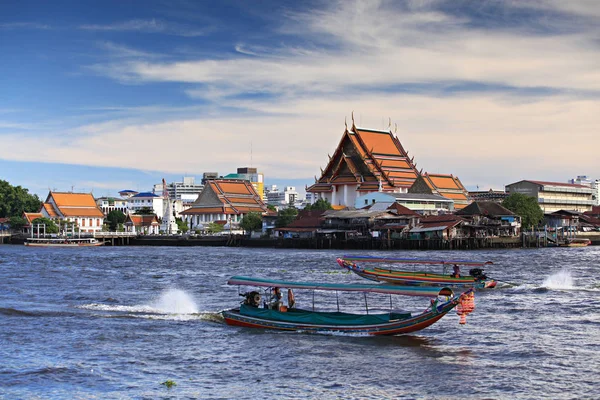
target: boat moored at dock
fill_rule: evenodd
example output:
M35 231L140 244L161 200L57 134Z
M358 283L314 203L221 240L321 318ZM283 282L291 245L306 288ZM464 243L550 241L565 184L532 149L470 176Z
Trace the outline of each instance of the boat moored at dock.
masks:
M104 243L93 237L89 238L39 238L30 238L26 239L24 245L34 247L91 247L102 246Z

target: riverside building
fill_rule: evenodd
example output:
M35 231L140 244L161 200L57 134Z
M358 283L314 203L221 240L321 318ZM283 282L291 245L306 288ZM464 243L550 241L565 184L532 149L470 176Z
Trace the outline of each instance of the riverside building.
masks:
M544 213L548 214L561 210L567 210L581 212L591 211L595 201L592 199L593 191L589 186L579 184L526 180L506 185L506 192L510 194L515 193L519 193L530 196L535 197Z
M264 203L251 182L237 179L215 179L213 180L208 180L205 187L191 207L181 213L182 217L192 229L200 229L205 227L211 223L227 223L231 226L240 222L244 215L253 212L263 214L267 212L267 207Z
M97 205L92 193L55 192L50 191L46 200L43 204L40 211L41 216L50 219L74 223L80 232L86 232L90 233L102 231L104 218L104 214Z
M413 160L397 138L391 131L382 131L356 127L352 117L352 126L344 130L341 141L326 165L325 169L322 169L320 178L316 179L314 184L306 188L307 193L312 193L315 201L319 198L326 199L333 206L350 206L354 205L358 197L374 192L395 193L406 193L420 175Z

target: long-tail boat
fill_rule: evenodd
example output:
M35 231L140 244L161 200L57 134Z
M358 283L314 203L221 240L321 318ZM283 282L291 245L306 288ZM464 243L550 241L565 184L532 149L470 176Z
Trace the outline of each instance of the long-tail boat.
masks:
M461 294L454 294L449 288L411 287L406 288L396 285L353 284L293 282L234 276L226 283L233 285L257 287L262 289L239 294L245 298L239 307L221 312L227 325L243 327L308 332L338 332L356 334L381 335L397 335L421 330L436 322L458 305L461 311L461 324L473 301L473 290L470 289ZM428 308L424 311L413 315L409 312L390 309L387 313L369 311L366 293L376 293L394 295L415 295L431 297ZM314 291L357 292L364 295L366 313L355 313L341 312L337 300L337 311L316 311L314 303ZM298 308L291 290L313 290L313 303L310 307ZM283 305L281 297L275 296L274 301L264 302L262 295L280 293L280 289L288 289L288 306Z
M409 258L388 258L364 256L344 256L336 260L340 266L366 279L393 284L424 287L422 286L445 287L460 289L476 288L474 289L494 288L498 282L487 277L481 267L494 263L490 261L439 260L428 260ZM362 266L363 263L401 264L424 265L441 265L444 270L441 274L414 270L403 270L379 267L367 268ZM460 266L476 267L469 270L469 275L463 275L459 274ZM446 266L452 266L454 271L445 273Z

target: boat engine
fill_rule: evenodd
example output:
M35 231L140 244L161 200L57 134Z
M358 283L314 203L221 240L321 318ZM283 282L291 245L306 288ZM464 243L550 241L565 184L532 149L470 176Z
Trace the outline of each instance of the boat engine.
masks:
M261 300L261 296L259 292L255 291L244 293L239 295L245 297L243 304L249 306L258 308L260 305Z
M480 268L474 268L469 270L469 274L476 280L481 281L487 279L487 277L484 273L484 270Z

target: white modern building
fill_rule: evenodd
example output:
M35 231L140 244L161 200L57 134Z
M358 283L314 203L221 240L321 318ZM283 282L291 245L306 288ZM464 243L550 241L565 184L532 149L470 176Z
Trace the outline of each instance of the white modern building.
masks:
M166 191L169 197L173 201L180 201L184 206L192 204L198 197L198 196L202 191L205 185L195 182L195 177L183 177L183 182L174 182L166 184ZM162 183L154 185L153 190L154 193L160 193L164 198L165 194L165 189Z
M136 194L128 199L128 214L135 214L139 210L145 208L151 208L157 216L164 216L164 200L162 196L159 196L151 192L144 192Z
M523 180L506 186L506 192L510 194L515 193L520 193L529 196L535 197L544 213L551 213L562 210L575 211L580 212L591 211L595 201L592 199L593 191L591 187L585 185L569 183Z
M106 217L111 211L117 210L127 214L128 208L128 200L121 198L122 199L111 197L101 197L96 199L96 203Z
M574 179L569 180L569 183L582 185L590 187L592 190L592 200L594 201L594 205L600 205L600 179L593 180L584 175L581 175Z
M271 185L271 187L264 192L266 192L267 204L272 205L276 207L285 207L290 205L295 205L300 199L295 187L289 186L285 187L283 191L279 190L278 185Z
M434 215L452 212L454 211L454 201L440 195L430 194L408 193L396 193L374 192L356 198L354 206L358 209L378 203L385 203L390 204L397 203L409 209L424 215Z

